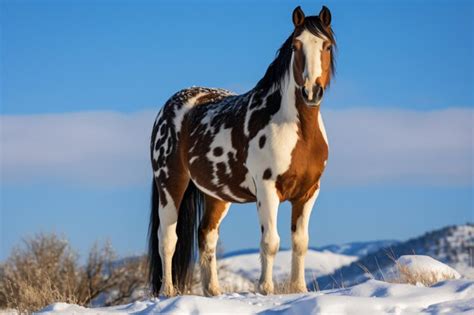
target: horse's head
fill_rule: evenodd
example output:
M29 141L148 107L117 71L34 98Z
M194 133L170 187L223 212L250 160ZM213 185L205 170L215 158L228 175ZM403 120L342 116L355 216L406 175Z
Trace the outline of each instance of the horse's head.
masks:
M331 28L331 14L328 8L323 6L318 16L310 16L306 17L299 5L293 12L293 23L295 27L292 39L293 60L292 67L294 78L303 99L308 106L319 106L323 97L324 92L329 83L334 70L334 54L335 41L333 32Z

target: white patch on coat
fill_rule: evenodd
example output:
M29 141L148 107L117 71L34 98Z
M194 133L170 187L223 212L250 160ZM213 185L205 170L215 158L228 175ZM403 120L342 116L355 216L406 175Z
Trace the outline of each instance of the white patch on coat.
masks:
M247 105L248 111L247 109L246 116L244 121L244 125L243 132L244 130L244 135L248 137L250 132L248 128L248 122L250 118L251 112L253 112L254 111L250 111L250 105L252 104L253 100L255 94L252 94Z
M204 193L216 199L224 201L223 200L217 193L218 192L214 192L208 189L203 186L199 185L195 179L191 177L191 178L193 182L199 189L200 190Z
M324 124L321 112L319 110L318 115L318 124L322 135L326 143L327 146L328 144L328 140Z
M244 202L247 200L238 197L236 196L232 193L227 185L224 185L222 188L222 193L223 193L232 198L232 201L237 202Z
M245 179L240 185L240 187L248 189L253 195L256 195L256 190L255 183L251 174L249 173L251 172L247 172L245 178Z
M210 145L210 149L206 156L209 161L212 162L213 166L212 182L215 186L219 184L219 180L217 176L217 163L224 163L226 167L226 172L228 175L231 171L228 161L228 153L232 153L236 157L237 152L232 146L232 129L222 129L217 133L215 134L212 142ZM214 149L218 147L222 148L223 154L219 156L214 156Z
M287 171L291 164L291 155L295 147L298 140L298 112L295 105L295 96L294 91L295 85L292 70L284 78L281 86L282 102L279 111L272 116L270 123L261 130L249 143L249 151L246 162L247 167L251 173L258 187L258 182L262 180L263 172L270 167L272 174L272 178ZM264 148L260 150L259 141L261 135L266 135L266 142ZM248 182L245 185L250 186Z
M175 110L175 116L173 120L174 128L175 126L175 131L178 132L181 130L181 126L184 116L195 104L197 99L207 94L208 93L198 93L197 95L189 99L184 103L180 109Z

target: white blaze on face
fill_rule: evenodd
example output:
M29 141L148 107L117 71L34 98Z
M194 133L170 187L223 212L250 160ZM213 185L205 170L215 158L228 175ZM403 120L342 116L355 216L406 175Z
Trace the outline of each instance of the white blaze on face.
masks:
M318 37L312 34L308 31L304 30L296 39L302 42L303 51L305 56L305 67L303 77L305 81L304 85L306 94L307 94L309 100L313 100L313 87L316 83L316 79L322 75L322 69L321 56L323 47L324 39Z

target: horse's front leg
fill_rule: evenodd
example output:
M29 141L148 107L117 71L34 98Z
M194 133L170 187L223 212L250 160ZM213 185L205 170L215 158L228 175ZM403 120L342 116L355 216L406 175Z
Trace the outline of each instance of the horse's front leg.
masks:
M272 273L274 258L279 249L280 239L277 229L277 215L279 203L279 199L277 193L274 182L269 180L265 180L257 186L257 205L262 234L260 246L261 266L261 275L258 288L258 291L263 294L273 294L274 288L272 277Z
M304 264L305 256L307 252L309 238L308 231L309 220L312 209L319 192L319 187L318 189L299 200L292 202L292 216L291 220L292 242L292 260L290 284L290 292L297 293L307 292L307 288L305 279Z

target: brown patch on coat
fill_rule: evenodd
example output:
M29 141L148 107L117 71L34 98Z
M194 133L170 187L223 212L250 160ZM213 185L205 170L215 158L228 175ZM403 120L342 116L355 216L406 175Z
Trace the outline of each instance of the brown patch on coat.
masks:
M292 201L291 228L292 232L296 232L297 222L298 220L302 214L305 205L309 199L313 196L315 192L319 187L319 182L318 182L307 191L304 195L299 198Z
M295 81L297 85L302 86L304 85L304 80L303 76L305 65L305 57L304 52L302 48L303 45L301 41L297 40L296 37L301 33L301 29L297 31L296 30L293 36L293 45L292 45L294 53L293 62L293 74Z
M318 118L319 112L319 107L310 107L306 105L300 93L295 88L295 101L297 109L299 113L300 121L298 127L298 140L294 149L293 148L291 163L289 169L284 173L277 176L276 187L281 200L289 200L293 202L300 200L304 200L310 197L317 187L325 167L325 162L328 158L328 146L321 131Z
M205 194L204 197L205 203L205 207L203 217L199 229L199 247L201 250L204 249L206 236L209 232L215 229L219 229L220 222L221 222L228 204L227 202L219 200L210 196Z
M323 43L323 48L321 54L321 58L322 72L321 76L316 79L316 84L320 84L323 88L327 87L330 81L331 77L331 62L332 58L331 53L331 43L327 41Z

